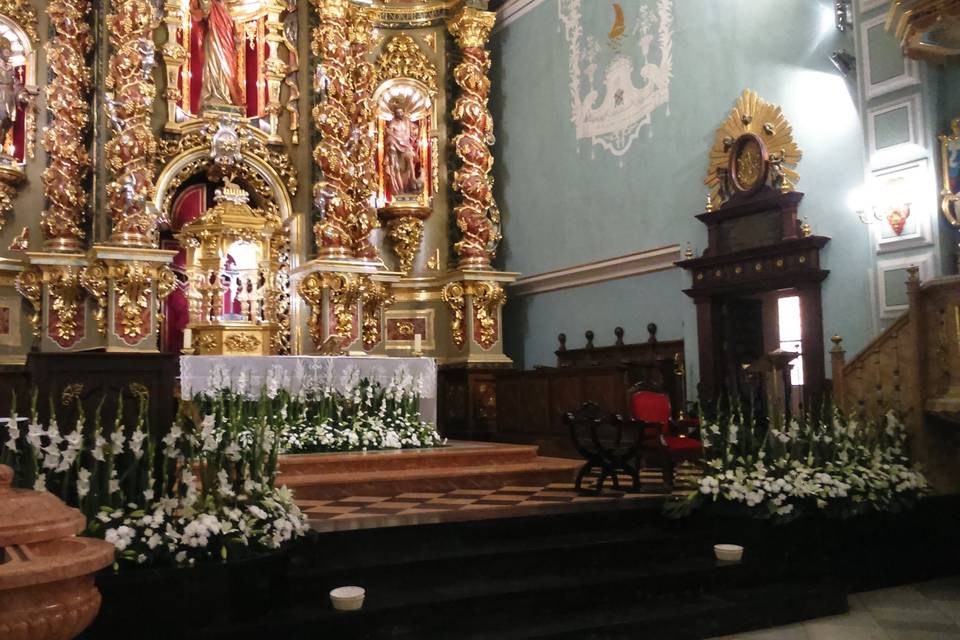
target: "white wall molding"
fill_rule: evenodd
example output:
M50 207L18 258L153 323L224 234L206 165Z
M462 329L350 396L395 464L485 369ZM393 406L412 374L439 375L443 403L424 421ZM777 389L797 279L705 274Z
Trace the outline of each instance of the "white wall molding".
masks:
M676 268L675 262L682 259L679 244L675 244L605 260L583 264L520 278L510 286L511 294L519 296L531 295L604 282L622 278L642 275Z
M507 0L497 11L497 21L495 31L507 26L544 2L546 0Z

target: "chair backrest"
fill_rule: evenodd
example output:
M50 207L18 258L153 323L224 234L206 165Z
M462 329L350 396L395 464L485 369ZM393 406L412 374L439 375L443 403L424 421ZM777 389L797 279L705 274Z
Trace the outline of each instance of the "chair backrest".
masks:
M671 416L671 409L669 396L665 393L643 390L631 394L631 412L634 419L644 422L658 424L664 433L669 432L669 423Z

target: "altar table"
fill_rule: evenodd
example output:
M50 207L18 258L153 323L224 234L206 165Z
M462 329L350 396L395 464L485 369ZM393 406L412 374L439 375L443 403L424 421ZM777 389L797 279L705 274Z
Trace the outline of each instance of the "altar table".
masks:
M224 387L257 396L269 378L278 381L281 387L292 394L297 394L302 390L319 389L330 386L341 392L347 392L346 384L352 379L367 378L386 386L398 374L409 374L409 383L421 391L421 413L424 421L436 422L437 388L436 363L433 358L386 357L368 356L357 357L347 356L180 356L181 394L182 398L190 398L199 393L212 393Z

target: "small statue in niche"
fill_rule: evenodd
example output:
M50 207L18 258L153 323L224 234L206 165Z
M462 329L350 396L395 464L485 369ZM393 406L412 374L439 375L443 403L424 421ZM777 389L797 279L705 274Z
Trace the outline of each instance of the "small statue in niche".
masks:
M384 168L388 182L391 194L395 195L417 193L423 188L422 178L418 177L417 162L417 125L409 119L403 108L398 106L393 109L393 118L386 124L384 138L386 159Z
M10 62L13 56L12 48L7 40L3 39L0 45L0 151L0 156L9 159L11 155L6 153L6 140L15 126L18 106L23 100L24 88L18 76L16 67Z

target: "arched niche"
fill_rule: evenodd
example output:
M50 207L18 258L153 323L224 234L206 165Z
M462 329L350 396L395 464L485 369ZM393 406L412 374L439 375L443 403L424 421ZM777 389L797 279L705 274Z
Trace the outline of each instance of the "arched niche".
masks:
M36 108L33 100L37 92L36 16L27 2L12 5L7 13L0 13L0 49L4 41L8 42L12 53L6 62L10 64L16 77L16 86L20 90L16 103L16 113L12 129L5 140L0 140L0 153L22 165L35 154L36 125Z
M255 155L244 153L241 160L232 168L236 179L245 184L259 201L258 206L268 211L273 210L283 223L293 217L292 199L281 177L266 161ZM164 167L157 180L154 201L163 219L169 219L173 202L181 187L197 175L206 175L214 166L209 146L199 146L185 151L176 156Z

